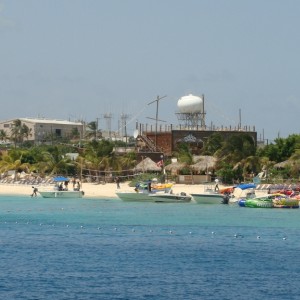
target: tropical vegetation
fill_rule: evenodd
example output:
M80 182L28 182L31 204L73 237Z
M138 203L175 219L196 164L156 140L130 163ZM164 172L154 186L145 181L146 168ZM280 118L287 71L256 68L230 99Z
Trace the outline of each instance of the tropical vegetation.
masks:
M96 123L89 123L90 132L85 141L78 142L79 138L78 133L73 132L71 139L65 143L57 143L33 145L26 142L31 133L28 128L16 120L13 127L9 138L4 131L0 131L0 140L4 141L9 139L13 144L8 148L3 147L0 153L0 171L2 175L13 169L17 175L22 172L42 177L54 175L77 176L84 176L87 180L104 181L110 180L115 176L132 176L134 167L137 163L137 154L133 151L119 155L114 149L119 146L125 146L125 142L117 141L111 141L100 138ZM200 154L215 157L217 162L211 174L220 178L227 183L251 180L259 174L263 174L264 180L299 180L300 172L300 135L293 134L285 138L277 138L274 142L267 145L257 146L251 136L245 133L237 134L225 139L218 133L213 133L205 142ZM195 157L187 144L183 143L178 145L176 152L172 153L172 157L176 157L179 162L184 163L184 167L179 170L179 174L191 174L196 172L191 168ZM170 157L165 157L165 165L170 163ZM69 155L71 153L76 154L76 158ZM279 167L278 163L286 162ZM206 170L199 172L205 174Z

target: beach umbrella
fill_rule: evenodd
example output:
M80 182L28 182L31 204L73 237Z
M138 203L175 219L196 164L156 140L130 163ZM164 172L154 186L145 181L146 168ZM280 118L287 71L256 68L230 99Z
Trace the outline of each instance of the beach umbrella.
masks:
M171 172L171 174L175 174L174 175L178 174L178 171L182 169L186 166L186 163L174 162L172 162L172 163L166 166L165 165L165 170Z
M210 170L215 168L215 167L217 160L215 157L211 156L199 156L199 161L194 164L190 166L192 170L197 171L197 172Z
M162 168L159 166L157 166L157 163L156 163L148 157L147 157L144 159L138 164L136 166L134 169L134 171L143 172L154 172L161 171Z
M55 182L62 182L69 181L69 179L65 177L61 176L56 176L58 177L54 177L53 180Z

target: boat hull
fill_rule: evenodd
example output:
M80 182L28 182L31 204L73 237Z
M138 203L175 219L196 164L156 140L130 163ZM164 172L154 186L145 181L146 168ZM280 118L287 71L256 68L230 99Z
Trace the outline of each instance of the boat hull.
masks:
M238 202L239 206L245 207L258 208L299 208L299 203L298 199L290 198L289 199L286 195L278 194L268 194L268 195L260 197L249 199L240 199Z
M40 195L44 198L82 198L84 194L84 192L82 191L39 191Z
M190 202L192 198L192 197L188 195L178 194L172 194L161 192L163 193L157 192L159 193L151 193L131 192L117 192L116 194L121 200L131 202L144 202L165 203L171 203Z
M149 195L149 197L153 198L155 203L186 203L191 201L192 199L192 197L188 195L182 194L152 194L154 195Z
M238 201L239 206L243 207L256 208L271 208L273 207L273 203L272 200L267 200L269 201L264 200L250 199L242 199Z
M276 200L278 199L273 200L273 207L276 208L299 208L299 201L296 199L288 199L290 198L284 199L285 198Z
M117 192L116 194L121 200L126 201L135 202L133 201L140 202L153 202L153 200L150 196L149 198L149 193L137 192Z
M224 202L224 196L220 194L208 194L202 193L204 194L191 194L191 195L196 203L201 204L223 204Z

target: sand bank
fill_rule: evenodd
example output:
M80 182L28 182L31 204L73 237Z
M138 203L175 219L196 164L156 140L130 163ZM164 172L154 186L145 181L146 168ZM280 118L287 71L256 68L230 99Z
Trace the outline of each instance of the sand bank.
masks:
M92 183L83 183L82 188L85 194L84 198L118 198L116 195L116 191L133 191L133 188L129 186L129 182L124 182L120 184L120 189L117 190L117 187L115 183L98 184ZM31 185L23 184L0 184L0 195L22 195L26 196L31 194L33 189ZM202 192L204 189L204 185L198 185L174 184L172 190L176 193L184 192L188 194L193 193ZM53 187L49 186L41 185L36 187L41 190Z

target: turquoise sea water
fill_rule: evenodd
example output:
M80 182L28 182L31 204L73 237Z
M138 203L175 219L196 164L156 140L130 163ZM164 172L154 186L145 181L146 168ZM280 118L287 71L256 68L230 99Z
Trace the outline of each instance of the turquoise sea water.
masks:
M0 252L1 258L0 299L255 299L299 299L300 262L298 258L300 246L300 209L259 209L243 208L233 205L202 205L189 203L183 204L133 203L110 199L48 199L24 197L2 197L0 199Z

